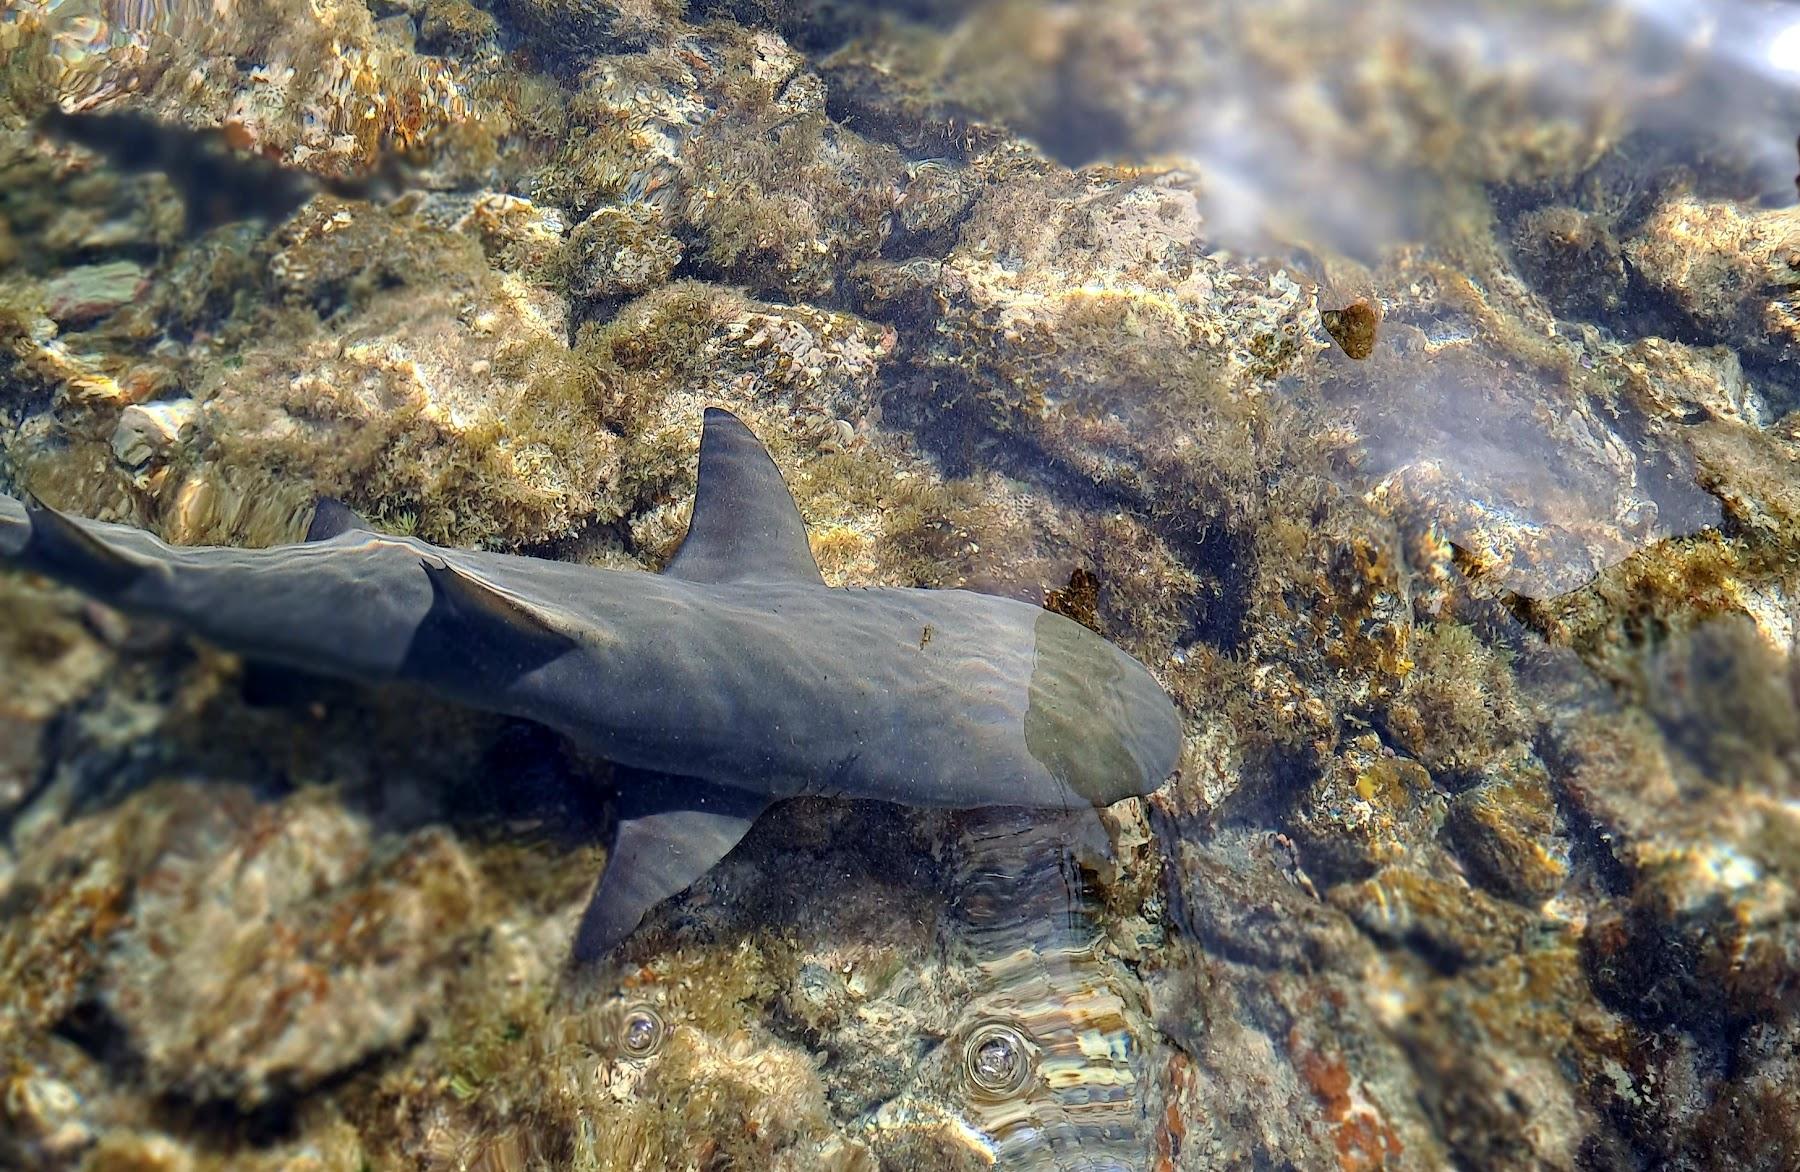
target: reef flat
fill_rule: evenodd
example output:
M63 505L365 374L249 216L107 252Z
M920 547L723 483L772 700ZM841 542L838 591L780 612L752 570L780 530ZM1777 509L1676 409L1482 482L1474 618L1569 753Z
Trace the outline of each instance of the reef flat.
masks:
M609 838L620 779L541 728L394 689L266 678L232 657L23 574L0 575L0 1163L32 1169L1299 1169L1785 1168L1800 1138L1800 211L1793 206L1793 93L1743 93L1727 42L1675 38L1609 4L1462 4L1519 57L1430 34L1445 7L1119 0L848 3L802 0L263 0L86 7L21 0L0 13L0 490L189 545L269 546L299 539L317 496L339 497L390 534L607 568L662 569L686 532L703 407L729 407L771 444L829 585L963 587L1049 607L1126 648L1176 697L1185 725L1180 769L1158 793L1063 819L798 799L775 806L714 872L648 917L603 973L572 982L561 964ZM43 130L53 104L74 117L126 113L306 178L310 197L251 218L195 216L196 188ZM1772 173L1757 148L1772 125L1785 155Z

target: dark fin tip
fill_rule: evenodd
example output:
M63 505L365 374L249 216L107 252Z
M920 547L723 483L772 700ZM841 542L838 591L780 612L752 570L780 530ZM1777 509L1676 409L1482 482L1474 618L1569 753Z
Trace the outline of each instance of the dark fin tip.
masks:
M439 557L421 557L418 561L432 587L432 606L414 633L402 672L409 678L427 680L453 679L489 690L504 690L512 685L516 679L564 655L576 646L575 640L557 628L525 602L495 588Z
M31 563L79 587L103 595L125 590L143 574L146 567L128 557L86 529L81 523L50 507L33 493L26 493L24 504L31 531L22 553Z
M352 531L370 531L369 523L336 498L322 497L316 503L314 513L305 535L305 542L325 541Z

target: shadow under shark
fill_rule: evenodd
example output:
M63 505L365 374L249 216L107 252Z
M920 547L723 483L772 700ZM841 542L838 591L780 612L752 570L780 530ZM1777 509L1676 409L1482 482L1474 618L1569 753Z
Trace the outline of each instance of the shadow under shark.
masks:
M651 906L689 886L721 859L773 801L797 795L840 795L935 807L1097 807L1154 790L1174 771L1181 743L1180 717L1148 670L1081 624L1022 602L957 590L827 588L820 576L798 511L768 452L733 414L706 411L692 524L663 574L603 569L514 555L446 549L373 532L341 503L321 501L304 543L259 550L171 547L140 529L68 517L36 501L0 496L0 561L65 582L123 611L171 619L204 638L254 659L362 682L407 681L473 708L530 719L558 731L586 750L625 765L679 777L622 788L616 837L574 943L577 963L598 959L635 929Z

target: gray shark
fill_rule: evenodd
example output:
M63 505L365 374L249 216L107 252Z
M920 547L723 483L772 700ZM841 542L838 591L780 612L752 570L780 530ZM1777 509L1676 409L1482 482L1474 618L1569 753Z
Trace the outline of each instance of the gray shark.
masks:
M0 561L62 581L122 611L167 619L246 658L367 683L408 681L459 704L541 722L597 756L664 776L621 787L616 837L574 943L578 963L601 957L635 928L652 905L687 888L723 857L771 802L795 795L841 795L936 807L1093 807L1154 791L1175 769L1183 728L1172 703L1144 666L1080 624L1026 603L959 590L829 589L821 579L797 508L768 452L736 417L717 407L706 411L690 531L661 575L454 549L374 532L340 503L320 502L304 543L263 549L170 546L140 529L68 517L36 501L0 496Z

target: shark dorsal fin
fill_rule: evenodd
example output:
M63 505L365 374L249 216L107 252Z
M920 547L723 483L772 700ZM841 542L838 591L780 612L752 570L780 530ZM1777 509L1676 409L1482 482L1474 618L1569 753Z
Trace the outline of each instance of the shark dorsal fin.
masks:
M710 583L783 582L823 584L808 544L804 523L774 462L751 431L729 411L708 407L704 417L696 494L688 533L664 573L685 580Z
M303 539L308 543L328 540L353 531L368 531L372 528L367 522L342 502L333 498L323 497L316 502L314 514Z

